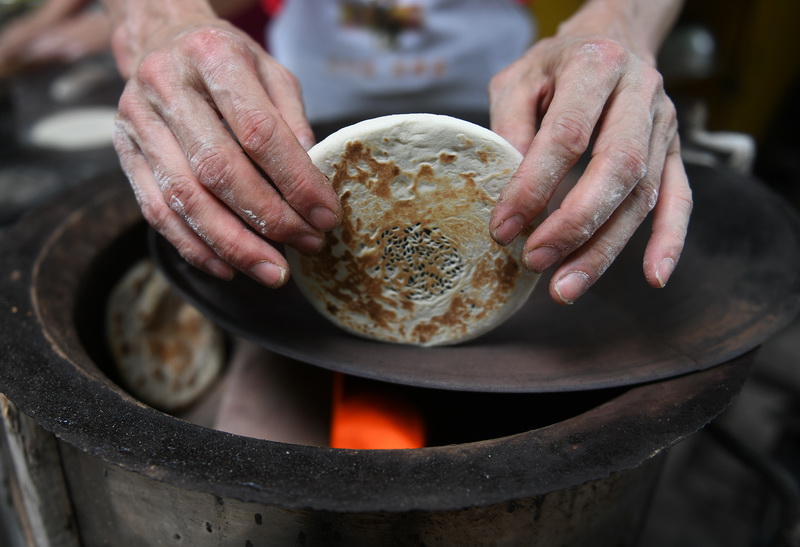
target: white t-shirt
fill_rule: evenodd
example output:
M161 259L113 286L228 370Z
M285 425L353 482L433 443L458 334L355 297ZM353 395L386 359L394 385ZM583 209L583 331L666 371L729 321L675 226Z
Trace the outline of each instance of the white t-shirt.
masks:
M487 85L492 76L520 56L534 40L535 28L530 11L515 0L286 0L267 28L267 42L269 51L301 81L308 119L316 123L401 112L484 112L488 110Z

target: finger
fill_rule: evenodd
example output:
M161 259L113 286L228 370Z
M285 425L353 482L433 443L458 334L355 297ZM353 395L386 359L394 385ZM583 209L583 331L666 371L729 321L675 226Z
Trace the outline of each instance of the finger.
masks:
M194 193L205 194L195 187L198 182L212 195L219 199L260 234L272 240L292 245L304 252L316 252L323 244L322 233L306 222L261 174L221 122L217 113L208 103L207 97L186 86L173 86L170 74L157 59L147 58L138 72L151 103L172 105L168 108L160 107L160 113L164 115L163 121L157 117L131 115L137 135L147 135L147 139L137 138L151 164L158 169L157 179L165 195L178 193L193 203ZM152 144L172 141L171 132L181 146L179 150ZM191 176L182 169L170 166L181 165L177 157L185 157L191 169ZM165 122L169 131L150 129L164 126ZM235 260L237 264L247 260L243 257ZM308 158L304 151L299 150L303 157ZM158 132L160 139L153 138Z
M652 233L646 248L643 267L645 276L649 284L654 287L665 287L678 262L683 249L693 205L692 194L687 175L681 159L679 141L677 135L671 144L662 175L659 199L653 212Z
M258 67L262 85L289 127L305 150L309 150L315 143L314 133L306 117L302 97L302 92L299 82L292 74L272 60L259 57Z
M183 258L192 265L210 274L223 279L231 279L235 271L220 259L187 225L184 220L168 207L164 201L149 165L138 147L130 139L122 126L118 126L114 136L114 144L120 159L121 166L130 183L146 221L172 244Z
M558 185L587 149L595 127L609 97L619 81L621 72L620 61L598 49L582 48L555 76L553 84L556 90L538 131L518 170L501 194L490 221L490 230L493 238L499 243L505 245L515 238L530 222L544 210Z
M529 237L525 247L525 261L531 270L542 272L585 243L612 214L633 188L649 174L649 180L656 182L652 192L657 193L658 181L669 141L675 132L674 110L662 91L660 75L650 70L628 77L610 97L598 131L590 162L576 185L565 198L560 207ZM639 186L639 191L653 185L645 184ZM656 197L650 196L652 209Z
M298 214L276 189L253 165L249 158L229 135L214 113L200 97L196 96L193 101L185 101L185 106L193 110L195 121L207 127L204 138L198 141L195 133L185 128L176 129L176 135L190 166L193 177L185 178L189 174L180 170L158 176L163 191L173 193L190 191L196 180L211 194L223 202L242 219L263 236L271 240L289 244L304 252L316 252L323 243L322 234ZM169 164L170 158L163 149L152 149L147 152L156 164Z
M207 52L227 61L210 65L201 58L196 59L198 66L208 66L206 73L196 75L205 79L207 88L214 103L237 137L242 148L270 177L292 208L312 225L323 231L335 228L341 217L341 210L338 199L329 181L312 163L304 149L254 73L255 69L251 58L232 49L231 42L219 33L201 33L192 38L191 50L195 55ZM231 82L236 82L235 92L222 91L230 88ZM277 101L283 104L289 99L282 97ZM295 108L293 116L295 120L298 115Z
M660 112L656 119L655 128L651 136L650 155L646 174L631 191L611 216L594 234L589 240L567 257L554 274L551 283L551 297L559 303L571 304L591 287L604 273L617 257L649 213L662 202L660 187L665 168L665 157L669 159L668 149L677 151L676 137L668 144L665 137L670 129L674 130L674 119L669 113L673 111L667 107L667 112Z
M198 183L180 146L169 128L148 111L135 109L136 100L124 96L120 104L120 112L129 122L125 127L126 132L142 151L154 180L162 196L162 201L222 260L270 287L279 287L288 280L288 264L278 251L246 227L236 215L205 188ZM147 131L145 140L140 137L143 128ZM156 214L166 216L159 207ZM159 217L155 217L156 222L165 222ZM291 210L284 203L283 208Z
M656 192L657 181L644 180L629 195L603 226L583 245L565 259L553 274L550 287L551 298L560 304L572 304L581 296L604 274L621 252L653 206L652 197Z
M527 151L535 135L541 111L541 105L549 100L549 91L552 87L548 79L541 72L526 68L524 57L493 77L489 86L489 94L491 129L505 139L523 154Z

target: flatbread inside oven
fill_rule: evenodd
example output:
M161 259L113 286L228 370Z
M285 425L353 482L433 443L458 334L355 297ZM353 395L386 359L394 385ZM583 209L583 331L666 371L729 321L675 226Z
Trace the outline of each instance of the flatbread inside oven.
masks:
M109 297L106 318L107 338L117 372L123 385L135 396L144 402L166 412L181 410L195 402L219 377L225 362L225 342L223 332L176 293L167 280L150 259L142 259L133 265L115 285Z

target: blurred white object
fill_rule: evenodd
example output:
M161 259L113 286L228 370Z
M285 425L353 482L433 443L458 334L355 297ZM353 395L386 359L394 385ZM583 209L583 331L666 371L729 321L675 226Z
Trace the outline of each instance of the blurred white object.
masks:
M50 96L55 103L73 103L85 99L94 93L113 83L118 77L113 66L108 63L96 61L92 62L78 63L52 81L50 88Z
M707 113L707 107L702 101L696 101L682 114L682 157L685 162L712 167L726 167L731 168L745 175L751 174L755 160L756 152L756 141L752 136L744 133L721 131L711 132L706 129Z
M668 35L659 53L658 61L659 69L667 81L671 84L679 81L703 79L712 75L716 65L716 42L711 31L702 26L694 24L685 24L677 27Z
M117 283L109 297L106 317L107 339L117 372L130 392L144 402L166 412L171 412L191 406L215 383L223 368L226 356L224 335L222 331L173 291L168 281L151 260L143 259L133 265Z
M98 105L69 109L54 113L39 120L31 128L27 138L31 145L41 148L65 151L77 151L111 146L117 111L115 107Z

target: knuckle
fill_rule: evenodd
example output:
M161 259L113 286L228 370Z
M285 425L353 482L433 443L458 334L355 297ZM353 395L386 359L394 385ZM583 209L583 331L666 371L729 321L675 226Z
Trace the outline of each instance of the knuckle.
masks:
M561 236L567 247L571 249L581 245L589 239L597 229L598 222L593 220L594 216L591 212L581 213L564 215L561 220L560 232Z
M607 64L615 66L619 66L627 62L631 55L628 49L623 45L621 43L611 39L602 39L598 41L601 59Z
M180 176L175 176L171 177L165 177L158 182L163 184L162 191L166 201L170 209L185 219L189 219L198 216L200 205L200 196L194 187L194 182L190 177Z
M211 82L223 78L230 78L234 67L240 67L242 60L252 62L252 55L244 39L236 33L215 26L201 26L188 33L182 41L182 54L193 62Z
M240 230L231 230L217 236L213 244L213 248L215 252L221 259L237 268L241 269L249 265L250 258L248 254L249 244L249 234L244 229Z
M185 34L182 40L182 44L183 52L188 56L202 60L205 59L214 58L222 52L230 51L233 44L237 43L235 35L218 27L204 25L194 28Z
M600 239L592 246L590 260L595 269L594 278L600 277L610 266L616 258L619 252L618 247L610 242L603 239Z
M296 176L287 178L282 181L280 185L280 192L288 203L292 204L297 207L308 201L314 194L314 185L308 176L303 174L299 174Z
M188 177L177 174L173 174L164 169L154 169L153 175L161 191L165 196L174 193L181 195L186 195L188 192L188 188L194 183Z
M269 216L268 227L270 237L275 240L284 242L293 235L300 233L308 233L308 228L303 220L298 216L289 211L281 210L275 210L275 212Z
M546 210L550 197L543 185L532 183L530 184L522 184L519 190L519 196L527 211L529 217L533 217L535 213Z
M256 210L238 208L238 214L245 222L262 235L271 239L280 240L281 235L287 230L287 222L284 216L280 210L280 206L275 204L275 199L269 199L265 205Z
M617 67L622 66L628 59L630 54L627 49L623 45L613 39L600 38L584 44L580 47L584 57L591 62L598 62L604 66Z
M224 194L231 179L233 168L232 158L223 147L215 144L202 143L189 154L189 162L192 170L200 183L217 196Z
M132 112L134 112L138 105L138 101L134 96L132 88L132 84L129 83L124 89L118 101L118 119L122 118L123 119L129 118Z
M550 124L549 128L550 140L557 146L562 149L571 157L577 157L583 154L587 148L589 144L593 130L592 124L584 114L577 112L563 112Z
M630 195L634 209L637 213L637 219L643 219L649 212L655 208L659 194L658 188L654 184L646 183L641 183L632 190Z
M210 27L204 26L200 26L186 32L183 38L183 46L190 52L196 52L201 55L208 50L217 49L220 45L219 35L215 30Z
M164 203L159 200L154 201L148 200L140 200L139 204L144 218L148 224L158 231L162 232L167 228L172 217L170 208Z
M645 85L650 89L653 94L660 94L664 93L664 79L661 73L653 67L648 67L644 76Z
M540 212L545 210L550 200L550 195L546 184L538 184L535 176L528 173L518 173L513 177L506 187L498 200L498 204L509 206L513 209L520 209L525 216L531 219Z
M150 53L142 60L137 69L136 74L137 79L144 85L151 88L160 88L169 83L174 77L174 70L166 52L157 50Z
M617 169L628 175L635 181L641 180L646 176L648 169L648 150L641 143L635 142L628 142L624 143L618 143L616 150L611 153L610 160Z
M274 116L262 110L251 110L240 115L239 122L241 127L237 136L243 149L249 153L257 157L264 157L267 153L272 143L275 140L278 129L278 123Z
M516 77L513 64L496 73L490 80L488 87L489 97L502 95L504 90L508 88Z
M142 88L140 84L131 80L126 85L123 91L120 95L117 105L117 114L115 124L115 133L123 132L134 135L137 127L143 125L147 119L147 113L148 99L144 96Z
M275 204L275 200L270 200L265 208L260 211L258 223L263 233L267 233L272 237L284 232L286 230L287 224L285 217L280 210L280 206Z

